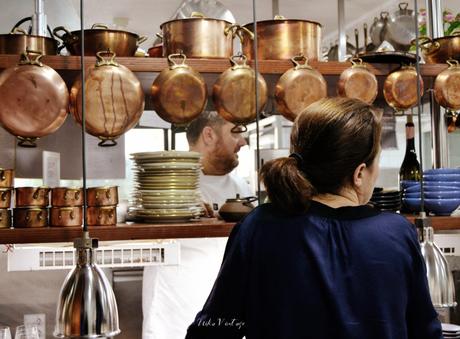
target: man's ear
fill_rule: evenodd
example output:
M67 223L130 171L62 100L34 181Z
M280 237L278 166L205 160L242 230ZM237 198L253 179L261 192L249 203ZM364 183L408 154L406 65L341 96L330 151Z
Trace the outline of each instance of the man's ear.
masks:
M365 163L361 163L361 164L357 166L354 172L353 177L353 185L357 187L361 187L363 184L363 173L366 167L366 165Z
M204 144L208 146L213 144L215 139L215 133L213 129L209 126L205 126L203 129L202 134L202 136Z

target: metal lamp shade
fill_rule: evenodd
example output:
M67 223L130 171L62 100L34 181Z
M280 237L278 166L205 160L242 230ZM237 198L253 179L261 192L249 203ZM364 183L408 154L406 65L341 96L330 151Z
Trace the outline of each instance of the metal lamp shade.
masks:
M77 265L67 276L61 289L60 295L57 308L54 336L58 338L102 338L115 336L120 333L117 306L114 294L110 284L103 272L93 261L93 250L90 248L77 248Z
M427 227L423 229L424 235L424 241L420 244L421 248L421 251L425 261L427 272L427 276L431 298L433 305L438 308L448 307L452 307L456 306L455 295L455 289L452 275L447 262L443 254L436 244L433 241L433 227Z

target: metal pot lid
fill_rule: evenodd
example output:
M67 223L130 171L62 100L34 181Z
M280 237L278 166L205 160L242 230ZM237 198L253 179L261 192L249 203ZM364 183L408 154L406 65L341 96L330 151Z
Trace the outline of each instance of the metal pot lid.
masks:
M235 18L231 11L227 8L220 2L215 0L184 0L171 18L176 19L184 19L189 18L195 13L202 13L205 17L219 19L232 23L235 23Z
M370 28L369 33L372 42L375 46L379 46L383 41L385 32L386 32L389 13L385 11L380 13L380 18L374 18L374 21Z
M404 2L399 4L399 10L392 14L388 20L386 32L384 34L384 39L391 43L393 46L401 48L407 49L411 46L411 42L415 37L415 27L414 22L415 14L413 10L407 8L409 3Z

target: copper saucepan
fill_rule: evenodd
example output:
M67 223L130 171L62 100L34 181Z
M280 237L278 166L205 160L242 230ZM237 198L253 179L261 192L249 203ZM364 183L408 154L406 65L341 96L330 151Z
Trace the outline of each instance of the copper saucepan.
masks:
M39 207L43 208L48 206L49 202L49 193L50 189L47 187L16 187L15 190L15 197L16 203L15 207Z
M352 66L341 73L337 86L337 93L339 96L358 99L369 104L372 104L376 98L378 93L378 82L376 77L366 66L359 57L351 60Z
M54 55L58 54L58 41L51 37L54 37L48 26L50 37L41 36L28 34L24 29L20 28L20 25L28 21L32 21L32 17L26 17L17 22L11 30L9 34L0 34L0 54L21 54L27 49L39 51L44 55Z
M14 186L14 170L12 169L6 169L0 168L0 187L7 188L9 188Z
M169 67L163 70L154 81L151 88L151 92L153 99L152 103L156 112L163 120L176 124L184 124L189 122L196 118L203 110L207 101L207 87L205 81L201 75L189 66L185 64L186 56L181 53L177 54L172 54L168 56ZM177 64L174 60L176 58L181 58L182 62Z
M13 188L0 188L0 209L10 208L11 206L11 201Z
M427 37L419 37L420 47L422 51L423 57L426 63L446 63L450 59L454 59L460 62L460 31L450 36L432 39ZM414 41L411 42L414 44Z
M22 54L19 65L5 69L0 75L0 124L10 133L18 137L20 146L35 147L35 140L54 132L63 124L67 116L69 96L66 84L59 74L51 68L41 63L40 58L44 55L39 52L33 51L27 51Z
M94 24L91 28L84 30L85 44L85 55L90 56L94 56L97 52L110 50L116 54L116 55L125 57L134 56L137 49L140 44L148 39L147 38L127 31L110 29L104 24ZM57 37L62 40L64 45L72 55L81 55L81 31L79 30L70 32L61 25L53 30L53 34Z
M327 84L323 76L319 72L308 65L308 60L304 55L296 56L291 59L295 66L284 73L279 79L275 88L276 109L286 118L292 121L307 107L312 103L321 99L327 96Z
M108 186L106 187L93 187L87 189L87 205L91 207L108 206L116 206L118 203L118 186Z
M116 145L115 139L133 127L139 121L144 109L144 93L141 85L138 79L131 70L115 61L116 53L108 52L98 52L96 66L92 66L87 69L85 84L85 101L86 111L90 113L86 115L86 132L101 139L99 146L112 146ZM72 87L70 95L70 109L74 118L78 124L82 125L82 87L81 78L79 75ZM104 59L103 55L108 55L110 59Z
M83 199L82 188L57 187L51 189L51 205L54 207L64 207L83 206Z
M313 21L286 19L281 16L276 16L274 20L270 20L257 22L257 32L254 32L254 24L250 23L243 26L246 29L257 34L257 58L263 60L269 60L290 59L298 55L304 55L311 61L317 61L320 57L321 33L322 29L321 24ZM243 53L250 59L254 59L254 43L252 39L243 39Z
M216 110L224 119L233 123L236 125L232 131L237 132L243 132L248 129L244 126L255 120L257 115L265 106L267 99L267 85L261 74L257 73L258 91L258 111L256 111L255 86L256 73L247 63L247 58L243 55L239 56L234 55L230 59L232 66L222 73L218 78L213 87L213 99ZM243 126L242 130L239 126Z
M48 212L46 208L40 208L35 207L31 208L14 208L13 213L13 226L16 228L28 228L43 227L47 226L48 218Z
M117 222L116 206L101 206L97 207L88 207L87 212L87 224L90 226L115 226Z
M417 75L415 67L411 66L402 66L401 68L393 72L386 77L384 84L384 97L389 106L393 107L397 111L403 111L413 107L418 103L417 90L417 82L420 87L420 93L423 93L423 81L421 77Z
M434 86L434 90L435 98L439 105L451 111L456 111L460 110L460 66L458 60L451 59L447 60L448 68L438 74L435 80Z
M82 207L52 207L50 211L50 226L69 227L82 226Z
M11 210L9 209L0 209L0 228L10 228L11 226Z

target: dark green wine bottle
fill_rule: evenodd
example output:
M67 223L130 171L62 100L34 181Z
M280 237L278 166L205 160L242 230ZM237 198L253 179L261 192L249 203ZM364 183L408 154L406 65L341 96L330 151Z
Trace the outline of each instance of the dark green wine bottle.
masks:
M400 182L404 180L419 181L420 179L420 164L418 160L415 148L415 144L414 135L415 135L414 124L412 120L412 116L408 115L406 125L406 149L405 154L399 173L399 180Z

